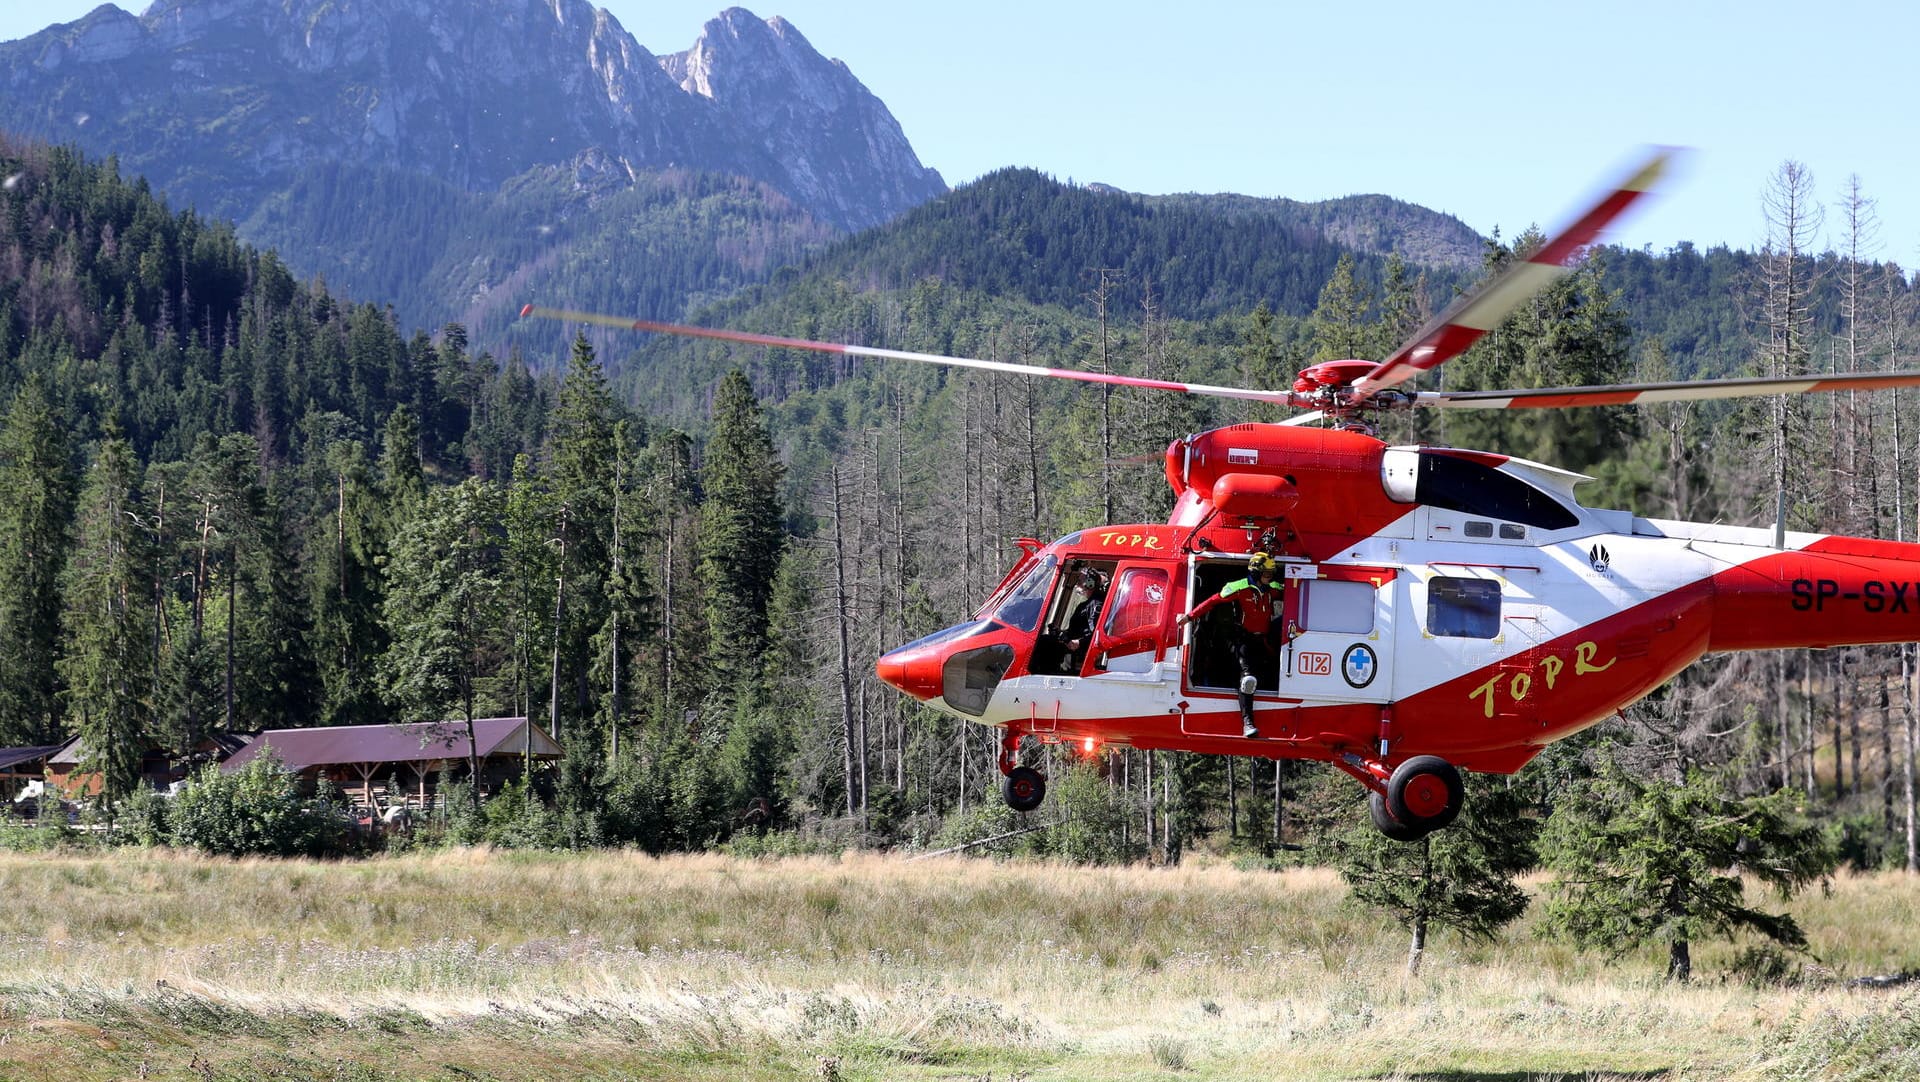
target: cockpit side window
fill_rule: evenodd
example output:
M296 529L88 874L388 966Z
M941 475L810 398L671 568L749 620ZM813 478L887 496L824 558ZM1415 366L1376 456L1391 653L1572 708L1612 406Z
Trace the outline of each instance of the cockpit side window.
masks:
M1424 452L1420 455L1415 500L1425 505L1529 525L1544 530L1558 530L1578 525L1579 517L1552 496L1521 479L1480 462L1447 454Z
M1025 632L1032 632L1038 623L1047 591L1057 565L1057 558L1051 554L1037 561L1009 592L993 615L998 622Z

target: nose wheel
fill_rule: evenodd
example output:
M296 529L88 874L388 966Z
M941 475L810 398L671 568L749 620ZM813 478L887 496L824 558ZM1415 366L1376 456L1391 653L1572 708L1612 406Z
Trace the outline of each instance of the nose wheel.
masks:
M1046 777L1032 767L1015 767L1002 779L1002 795L1007 804L1016 811L1023 812L1032 811L1043 802L1046 789Z
M1004 801L1017 812L1029 812L1038 807L1044 800L1046 788L1046 776L1031 767L1017 765L1020 746L1025 734L1024 730L1010 724L1002 741L998 765L1003 775L1001 790Z

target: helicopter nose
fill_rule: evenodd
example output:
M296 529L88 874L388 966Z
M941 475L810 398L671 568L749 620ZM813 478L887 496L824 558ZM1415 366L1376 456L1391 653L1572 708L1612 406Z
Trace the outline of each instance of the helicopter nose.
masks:
M943 659L938 652L924 649L902 648L883 655L876 661L876 673L883 682L923 702L941 695Z

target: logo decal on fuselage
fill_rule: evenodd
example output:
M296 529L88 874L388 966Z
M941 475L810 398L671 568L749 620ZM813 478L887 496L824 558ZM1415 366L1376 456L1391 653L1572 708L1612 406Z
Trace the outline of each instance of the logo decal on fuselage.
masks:
M1345 653L1342 663L1342 674L1347 683L1355 689L1364 688L1372 682L1378 671L1377 659L1372 649L1364 644L1354 644Z
M1589 549L1590 563L1594 571L1603 574L1609 570L1610 564L1610 555L1603 545L1596 544Z

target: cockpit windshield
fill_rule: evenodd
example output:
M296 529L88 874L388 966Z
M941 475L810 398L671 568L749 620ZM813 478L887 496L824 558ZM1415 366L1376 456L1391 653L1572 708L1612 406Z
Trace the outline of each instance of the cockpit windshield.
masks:
M1007 593L993 614L993 620L1022 631L1031 632L1037 626L1046 594L1058 562L1054 555L1048 554L1037 561Z

